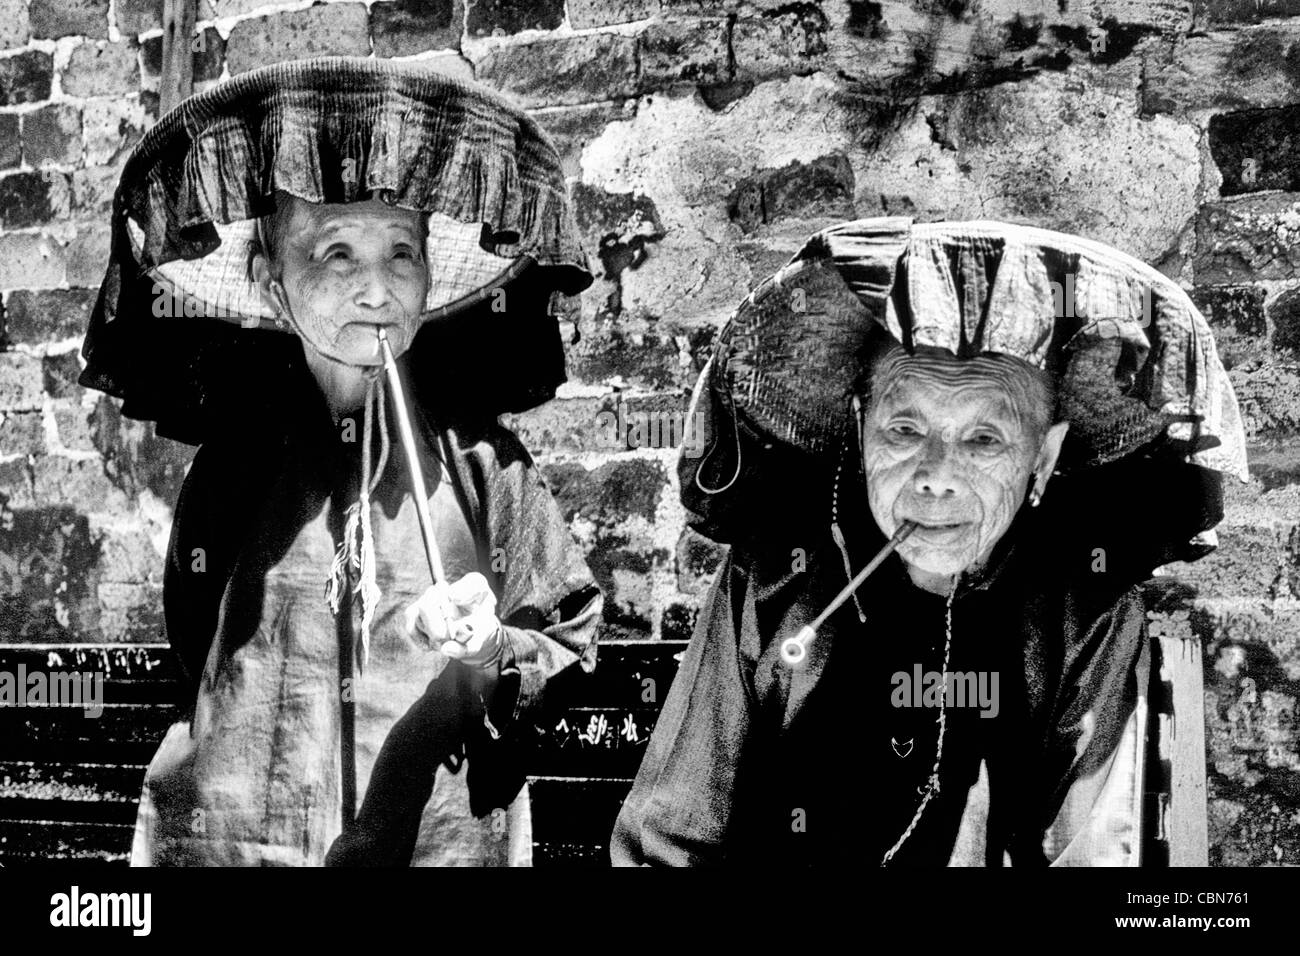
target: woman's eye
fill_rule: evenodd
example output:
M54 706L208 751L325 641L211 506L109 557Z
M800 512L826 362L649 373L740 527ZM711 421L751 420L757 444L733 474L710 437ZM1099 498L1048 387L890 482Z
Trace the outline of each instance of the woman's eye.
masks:
M992 447L1000 445L1001 441L997 436L990 433L980 433L973 436L969 441L973 444L984 447Z
M345 262L351 259L350 253L346 249L339 247L335 247L325 251L324 260L328 262Z
M910 437L919 435L919 431L910 424L900 423L889 426L889 431L893 434L900 437Z
M418 258L414 248L407 246L399 246L393 252L392 258L407 261L414 261Z

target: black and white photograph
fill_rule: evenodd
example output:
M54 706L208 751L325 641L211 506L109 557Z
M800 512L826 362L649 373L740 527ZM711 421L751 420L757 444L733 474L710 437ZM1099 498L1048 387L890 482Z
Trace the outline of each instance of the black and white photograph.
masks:
M645 867L775 874L797 908L805 873L958 900L991 917L1130 937L1165 928L1229 938L1272 924L1300 858L1300 2L1258 0L0 0L0 882L24 887L30 906L0 891L0 919L41 933L180 938L188 897L249 891L248 913L275 914L267 895L312 890L322 913L404 884L458 909L456 886L502 898L567 886L650 899L701 885L594 871ZM571 871L514 884L372 873L408 867ZM955 867L1009 870L957 892ZM239 877L245 867L357 872Z

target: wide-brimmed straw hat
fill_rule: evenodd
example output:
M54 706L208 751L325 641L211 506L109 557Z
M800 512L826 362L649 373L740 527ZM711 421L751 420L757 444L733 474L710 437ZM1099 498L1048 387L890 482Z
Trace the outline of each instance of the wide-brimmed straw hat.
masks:
M555 149L534 119L487 89L439 74L424 64L332 57L274 65L242 75L183 102L159 120L130 154L114 198L110 261L86 338L83 384L120 397L127 416L158 421L160 434L200 442L218 417L229 416L227 381L274 376L301 346L265 305L246 271L258 220L274 211L277 192L315 203L342 203L373 199L429 214L429 290L422 318L427 323L407 359L418 389L422 358L441 352L444 376L466 385L446 350L492 348L496 387L478 396L499 411L529 406L550 397L563 377L562 350L551 305L552 293L575 294L591 283Z
M729 319L697 387L692 410L712 422L709 449L698 459L681 459L682 498L704 532L726 540L725 521L746 510L740 498L788 492L821 464L834 468L856 440L849 399L875 356L890 345L941 347L962 358L989 352L1012 356L1052 375L1056 386L1055 418L1071 422L1057 469L1063 474L1084 474L1142 455L1248 480L1244 433L1234 392L1218 356L1210 326L1175 282L1128 255L1095 242L1047 230L994 222L915 223L900 217L846 222L812 236L788 265L758 285ZM756 456L781 465L768 467L765 479Z

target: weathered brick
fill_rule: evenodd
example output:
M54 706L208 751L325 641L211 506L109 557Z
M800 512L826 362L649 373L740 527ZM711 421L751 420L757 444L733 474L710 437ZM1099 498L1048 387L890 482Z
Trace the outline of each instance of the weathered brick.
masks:
M806 164L797 161L779 169L763 170L744 180L736 187L728 201L729 216L747 233L762 225L787 217L839 216L853 218L854 174L846 156L839 153L816 159Z
M698 89L701 99L709 109L719 113L728 106L753 92L755 83L750 80L740 80L701 85Z
M83 391L77 380L82 370L75 350L46 356L42 360L43 384L45 392L55 399L68 399L79 400Z
M605 619L607 636L644 637L650 634L655 606L652 573L671 559L666 550L657 546L646 532L652 525L656 508L667 488L667 475L656 461L634 460L608 463L590 471L577 464L551 465L542 469L567 520L578 520L593 527L587 562L606 595ZM639 529L629 521L639 517Z
M1273 331L1272 343L1275 349L1291 352L1294 357L1300 357L1300 290L1288 289L1267 304L1267 312Z
M140 139L149 121L145 108L139 98L115 99L95 99L86 103L83 112L85 161L88 166L111 166L123 159Z
M1204 5L1206 20L1212 24L1258 23L1265 19L1289 17L1300 15L1300 0L1200 0Z
M1220 526L1218 530L1219 548L1195 562L1168 565L1169 571L1180 582L1195 588L1199 593L1220 598L1242 597L1275 599L1289 590L1287 542L1290 530L1265 527Z
M664 640L690 640L693 634L699 612L697 608L681 602L675 602L667 607L663 613L660 626L660 638Z
M729 24L724 19L657 21L648 26L638 37L642 89L648 91L680 83L711 84L730 80Z
M0 226L6 229L19 229L41 224L67 216L70 206L70 175L53 170L13 173L0 179Z
M677 582L679 590L686 594L701 595L707 591L727 549L689 528L684 528L677 544L676 563Z
M119 31L126 36L134 36L153 30L161 29L162 23L163 0L118 0L115 4L115 16ZM196 21L206 21L214 19L216 15L212 5L206 0L197 0Z
M17 114L5 113L0 115L0 169L11 169L20 165L21 159L20 118Z
M65 275L64 247L52 237L39 233L0 234L0 289L43 289L62 285Z
M478 0L470 5L466 25L468 34L473 37L501 36L514 34L526 30L553 30L562 25L565 13L563 0Z
M225 41L213 26L196 33L191 43L192 55L192 78L195 83L215 80L220 77L225 54ZM145 76L158 77L161 72L163 42L161 35L144 41L142 45L142 63Z
M609 123L630 118L633 112L635 101L629 100L621 104L603 103L583 106L561 107L536 111L535 117L552 139L561 157L565 176L582 179L581 155L584 148L598 137Z
M1143 113L1177 113L1208 109L1225 110L1287 106L1300 99L1300 30L1290 25L1270 25L1183 39L1175 43L1151 44L1144 53L1141 93Z
M95 624L94 574L99 555L97 537L90 531L88 518L71 505L51 507L44 503L38 507L16 510L0 528L0 565L6 569L0 577L0 630L10 641L70 641L88 635Z
M666 475L661 465L656 461L635 459L607 463L589 471L581 466L548 466L544 472L566 520L571 521L577 516L598 524L613 527L635 515L653 523L657 508L668 485Z
M1300 106L1279 109L1251 110L1212 116L1209 121L1208 140L1212 156L1223 178L1220 193L1225 196L1268 190L1300 191L1300 139L1294 134L1300 119Z
M87 42L75 47L62 74L62 91L73 96L96 96L135 93L139 87L138 48L134 42Z
M15 352L0 353L0 410L11 411L26 410L31 411L40 409L43 401L43 378L40 358Z
M29 50L15 55L0 58L0 106L14 105L44 100L50 97L53 72L53 60L51 54L40 50Z
M1190 292L1193 302L1206 318L1212 328L1218 353L1225 367L1230 369L1243 362L1259 360L1267 354L1267 343L1264 336L1265 328L1264 290L1255 286L1205 286L1195 288Z
M612 323L601 323L583 333L582 341L569 350L569 372L573 381L591 384L616 383L621 387L661 391L676 388L689 388L693 382L694 369L682 362L682 343L686 336L669 324L653 332L630 332Z
M759 18L743 18L736 21L732 29L731 44L735 61L736 78L756 81L814 72L825 67L827 49L826 36L829 25L825 15L818 8L803 4L797 11Z
M93 38L106 39L108 35L108 22L109 0L30 0L29 12L32 34L35 38L52 39L68 36L84 36Z
M575 29L585 29L635 21L650 18L659 15L661 7L659 0L568 0L567 7L570 24Z
M0 413L0 454L40 454L45 452L45 435L43 415L40 411Z
M86 640L121 643L153 643L165 637L163 615L162 588L158 583L136 584L104 581L97 586L96 625L93 638L80 638Z
M61 403L56 404L54 411L59 442L64 449L76 451L95 451L90 419L92 415L78 403Z
M633 96L637 88L635 39L618 35L589 34L579 36L551 38L491 48L474 62L479 80L513 95L527 107L569 105Z
M71 200L73 217L80 220L102 220L111 212L113 196L121 173L121 163L111 165L93 165L73 171L71 183L72 196Z
M110 502L120 507L125 506L125 499L104 473L104 462L98 459L73 459L57 455L47 455L36 459L33 468L33 488L37 500L49 505L71 504L86 512L105 511Z
M12 342L34 345L85 334L97 292L87 289L52 289L43 291L15 290L9 294L5 318L5 335Z
M464 13L461 0L380 0L370 7L371 31L376 55L380 57L406 56L437 49L459 49Z
M82 157L82 131L81 116L76 107L69 104L55 103L22 115L22 148L27 164L34 166L49 163L67 165L76 164Z
M116 403L110 400L98 403L91 421L92 436L96 447L105 458L105 470L111 482L129 497L136 498L146 489L163 502L174 503L195 450L191 447L156 435L153 423L123 419Z
M21 458L0 463L0 504L13 509L29 508L35 505L31 481L30 470L26 461ZM4 523L0 521L0 529L3 529Z
M1300 376L1293 368L1279 364L1234 369L1229 374L1237 396L1244 429L1248 440L1262 440L1272 438L1293 437L1300 433Z
M1196 283L1201 284L1235 284L1268 279L1286 279L1295 277L1300 266L1300 195L1279 194L1202 204L1198 212L1196 227L1196 254L1193 265Z
M67 247L67 283L74 287L97 288L103 280L109 258L111 235L109 227L97 225L83 225Z
M12 49L26 45L31 36L29 6L26 0L0 0L0 49Z
M260 66L283 61L325 55L367 56L370 52L369 29L366 7L359 3L332 3L300 10L275 13L237 22L228 37L226 59L231 74L238 74Z
M1247 452L1252 482L1257 482L1265 492L1272 491L1290 486L1300 486L1300 441L1248 445ZM1258 512L1257 506L1251 517L1255 517Z
M527 448L538 454L576 454L600 450L597 438L596 425L602 406L598 399L579 398L553 401L524 413L504 416L502 421L516 434Z
M605 278L616 278L624 269L635 268L645 259L647 243L659 241L666 233L653 199L645 196L629 193L611 193L597 187L575 182L571 190L577 221L591 249L599 256Z

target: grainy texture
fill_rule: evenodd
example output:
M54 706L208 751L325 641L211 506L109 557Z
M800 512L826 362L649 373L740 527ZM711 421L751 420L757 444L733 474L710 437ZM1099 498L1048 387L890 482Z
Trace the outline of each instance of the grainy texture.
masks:
M1231 487L1217 553L1171 569L1152 621L1199 637L1205 652L1210 860L1217 864L1300 864L1300 252L1300 150L1291 132L1300 103L1300 5L1292 0L1121 0L1093 4L824 0L819 2L652 0L485 0L469 10L459 0L377 0L280 10L259 0L201 1L193 64L200 85L272 60L329 51L384 56L436 55L429 64L490 83L531 108L556 139L598 279L566 321L582 335L570 348L570 381L553 404L510 421L537 456L608 595L605 637L687 637L718 560L718 548L685 530L675 482L672 428L718 329L749 288L784 263L811 231L855 215L1011 219L1088 235L1149 260L1189 289L1213 325L1251 433L1254 482ZM76 348L104 265L104 229L114 182L129 149L156 116L159 51L160 0L0 0L0 454L0 640L160 642L161 570L173 502L193 450L155 437L151 426L122 418L114 401L75 387ZM95 847L85 827L120 827L129 814L108 815L67 834L68 846Z

